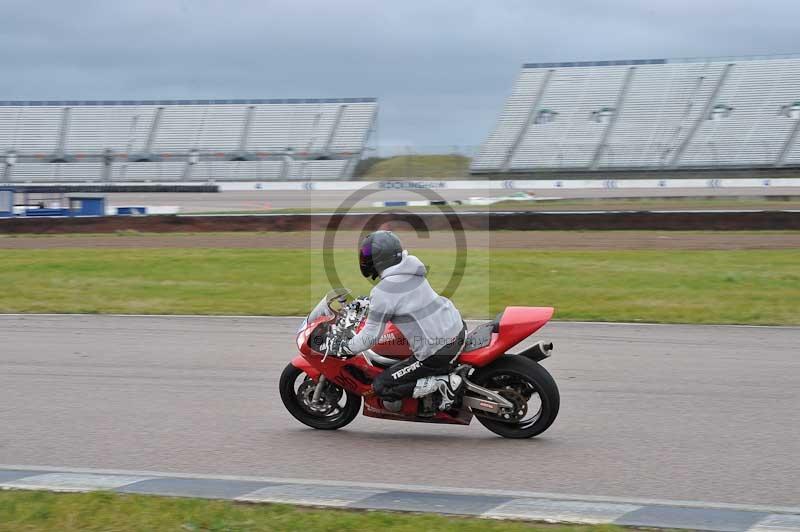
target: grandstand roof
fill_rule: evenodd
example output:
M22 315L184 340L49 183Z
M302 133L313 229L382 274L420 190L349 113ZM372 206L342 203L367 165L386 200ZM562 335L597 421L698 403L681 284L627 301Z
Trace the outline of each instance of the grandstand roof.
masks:
M50 101L0 101L0 106L56 106L60 107L69 106L126 106L149 105L202 105L249 104L255 105L266 104L316 104L331 103L335 104L356 103L372 103L378 100L373 97L363 97L361 98L310 98L306 99L300 98L278 99L194 99L172 100L72 100Z
M793 59L800 59L800 53L787 53L785 54L775 54L761 55L692 57L670 58L635 59L601 60L579 61L549 62L538 62L524 63L522 68L558 68L581 67L616 66L653 65L680 63L736 61L736 62L747 61Z
M633 60L614 60L592 61L553 62L531 63L524 64L522 68L548 68L583 67L606 66L619 66L636 65L659 64L665 64L669 60L663 59L637 59Z

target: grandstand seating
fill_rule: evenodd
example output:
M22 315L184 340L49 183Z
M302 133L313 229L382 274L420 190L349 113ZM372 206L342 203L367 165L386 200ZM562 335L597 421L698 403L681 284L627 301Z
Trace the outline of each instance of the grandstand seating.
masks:
M670 61L665 59L621 61L525 64L494 130L482 146L471 167L471 172L596 171L640 169L739 168L800 165L800 58L773 58L760 59Z
M121 101L0 102L0 155L5 157L6 164L2 175L5 181L124 181L336 179L350 178L364 148L377 111L376 100L371 98L283 100Z

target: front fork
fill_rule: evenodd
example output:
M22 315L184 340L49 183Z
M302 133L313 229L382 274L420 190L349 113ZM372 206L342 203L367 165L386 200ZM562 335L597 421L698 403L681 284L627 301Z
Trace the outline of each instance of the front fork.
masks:
M316 404L318 403L327 380L323 374L320 374L316 385L314 391L312 398L312 404Z
M317 381L312 398L312 405L318 403L327 381L326 377L318 370L311 365L302 355L298 355L291 361L292 365L307 374L312 379Z

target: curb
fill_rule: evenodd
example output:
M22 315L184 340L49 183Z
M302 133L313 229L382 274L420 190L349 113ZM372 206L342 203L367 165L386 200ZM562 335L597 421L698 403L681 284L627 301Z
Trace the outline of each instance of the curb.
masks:
M800 531L800 508L769 507L675 501L641 501L612 498L561 496L557 494L517 494L509 492L471 490L272 478L220 476L108 470L76 469L52 467L0 466L0 489L43 490L58 492L86 492L102 490L124 493L231 500L254 503L279 503L331 508L431 513L467 516L492 519L508 519L583 524L610 524L642 527L702 530L724 532L779 532Z

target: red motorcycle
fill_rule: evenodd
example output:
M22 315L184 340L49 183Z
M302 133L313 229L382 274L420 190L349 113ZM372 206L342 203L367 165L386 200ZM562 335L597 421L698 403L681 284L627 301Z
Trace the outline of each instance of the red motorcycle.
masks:
M553 315L552 307L507 307L495 320L479 325L467 334L464 349L457 358L455 370L464 378L459 399L447 410L439 410L439 392L424 397L404 399L399 407L388 408L371 390L372 379L387 367L412 354L407 343L397 328L390 322L376 347L358 355L345 354L341 346L363 326L369 306L368 298L351 300L347 290L338 290L326 295L326 311L321 315L305 321L298 332L296 342L300 352L283 371L279 384L282 401L289 412L302 423L317 429L332 430L344 427L357 416L363 399L365 416L392 420L469 425L473 415L490 431L507 438L530 438L543 432L555 421L559 408L560 398L557 386L549 372L538 363L551 355L552 343L539 342L515 355L508 351L545 325Z

